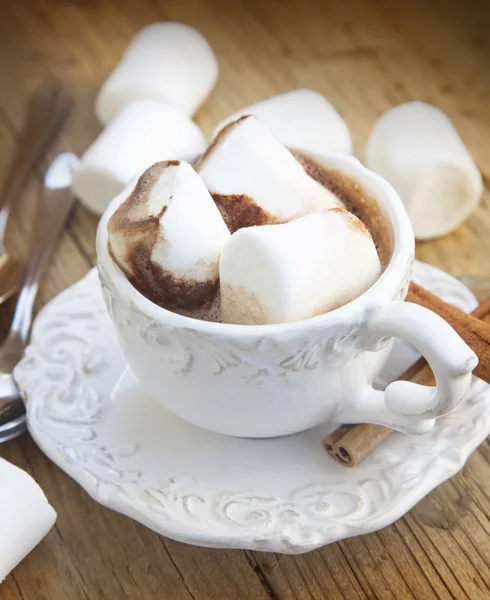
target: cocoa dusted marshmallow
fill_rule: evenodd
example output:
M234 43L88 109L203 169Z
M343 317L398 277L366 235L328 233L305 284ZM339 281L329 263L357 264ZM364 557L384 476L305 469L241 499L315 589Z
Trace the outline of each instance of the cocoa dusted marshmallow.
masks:
M223 249L219 269L220 273L221 317L223 322L250 325L274 324L291 322L320 315L347 303L365 292L381 275L381 267L376 248L369 231L359 219L344 209L333 209L321 213L308 215L285 224L245 228L234 233Z
M341 116L325 97L316 91L308 89L299 89L269 98L246 107L234 113L221 122L215 130L214 136L227 124L249 113L255 116L289 149L307 151L325 154L335 153L342 154L352 154L352 143L349 129Z
M184 115L192 116L206 99L217 81L219 69L217 60L212 49L204 37L195 29L183 23L171 22L161 22L152 24L144 28L134 37L119 63L103 85L96 99L96 113L101 123L106 124L112 119L126 106L136 100L147 99L159 100L176 108Z
M296 158L256 117L247 115L225 126L216 137L196 167L198 172L215 200L232 232L243 227L273 223L283 223L310 213L342 206L341 202L335 195L309 176Z
M109 219L107 227L110 253L115 261L135 287L148 298L162 307L186 310L194 310L210 304L214 300L218 284L218 263L222 248L229 238L230 234L216 206L200 178L189 164L179 161L166 161L155 164L147 170L121 194L121 202L114 200L117 207Z
M73 190L85 206L97 214L101 214L113 198L117 195L136 173L161 160L174 159L192 160L204 151L206 144L205 137L197 125L189 118L170 106L154 100L142 100L127 106L101 133L83 155L73 181Z
M453 125L446 115L436 107L422 102L409 102L389 110L379 118L372 129L366 151L366 165L387 179L397 189L411 219L416 238L421 240L442 236L457 228L477 206L483 191L482 178L479 170Z

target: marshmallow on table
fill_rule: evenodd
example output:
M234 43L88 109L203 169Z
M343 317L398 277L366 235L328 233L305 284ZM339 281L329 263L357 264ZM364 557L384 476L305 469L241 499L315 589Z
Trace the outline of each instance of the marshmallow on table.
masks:
M173 106L184 114L192 116L206 99L217 81L219 70L217 60L208 42L197 30L183 23L164 22L152 24L142 29L133 39L119 63L103 85L96 99L96 113L101 123L106 124L128 104L136 100L148 98L160 100Z
M230 234L212 198L198 175L189 164L179 161L166 161L154 165L145 172L136 183L132 182L121 196L121 202L108 221L108 235L110 251L116 262L137 289L155 303L166 308L175 308L193 310L210 304L215 297L218 283L218 264L220 253Z
M0 584L9 573L42 539L52 527L56 519L56 513L49 504L40 487L29 475L20 469L0 458Z
M426 239L445 235L459 226L478 205L483 190L481 174L464 144L451 122L443 112L431 105L420 102L409 102L389 110L379 118L372 129L366 151L366 165L387 179L399 193L410 217L417 239Z
M127 106L101 133L83 155L73 181L73 190L85 206L97 214L101 214L109 203L123 188L134 174L161 160L176 159L191 160L203 152L206 146L206 142L203 133L193 121L172 107L155 100L142 100Z
M195 167L223 213L231 231L247 226L286 222L309 213L342 206L342 202L331 192L310 177L299 162L289 151L255 116L244 116L226 126L216 137L205 154Z
M335 209L303 217L286 224L244 228L233 234L223 250L220 261L220 273L221 317L224 322L249 325L293 322L328 312L352 300L368 289L381 274L381 266L374 242L369 231L359 219L344 209Z
M352 154L352 143L349 130L344 120L326 98L316 91L307 89L297 89L259 102L246 107L227 117L215 130L214 135L227 124L247 114L253 114L286 146L291 149L308 151L325 154L335 153L346 154Z

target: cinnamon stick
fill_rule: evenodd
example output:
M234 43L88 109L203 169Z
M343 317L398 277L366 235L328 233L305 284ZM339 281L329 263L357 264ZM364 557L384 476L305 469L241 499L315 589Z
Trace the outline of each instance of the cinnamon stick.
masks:
M484 318L480 318L474 315L469 315L457 308L448 304L438 297L413 282L411 282L406 301L415 303L425 307L436 313L445 319L465 341L468 345L479 356L479 362L473 373L490 384L490 327ZM490 298L483 302L481 306L483 311L487 310L486 305L490 306Z
M481 378L490 383L490 296L469 315L450 305L416 284L412 282L406 300L429 308L444 318L452 326L479 357L479 363L474 373ZM370 424L358 424L356 425L343 425L324 438L323 445L328 454L340 464L351 467L357 465L365 458L391 434L393 430L383 426ZM398 378L424 385L435 385L435 378L425 359L422 357Z

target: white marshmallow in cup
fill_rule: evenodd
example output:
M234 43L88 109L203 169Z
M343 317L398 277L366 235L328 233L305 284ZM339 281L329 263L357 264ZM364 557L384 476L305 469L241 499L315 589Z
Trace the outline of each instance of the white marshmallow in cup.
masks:
M120 196L114 200L114 210L107 225L109 245L113 258L136 288L151 300L165 308L195 310L212 303L216 294L218 283L218 263L222 248L230 237L230 233L209 193L200 178L190 165L182 161L165 161L154 165L142 174L137 181L132 181Z
M286 222L309 213L343 206L342 202L331 192L308 175L301 164L285 146L254 116L248 115L241 118L227 125L217 136L200 162L196 165L196 169L228 220L229 228L233 231L245 226Z
M129 105L104 129L83 155L73 180L73 190L83 204L97 214L101 214L110 202L124 187L137 172L147 168L157 161L172 159L192 160L205 150L206 142L204 135L197 125L189 118L170 106L154 100L142 100Z
M101 123L106 124L126 106L136 100L151 98L173 106L185 115L192 116L206 99L217 81L219 68L217 60L212 49L202 34L195 29L183 23L171 22L158 22L145 27L134 37L120 61L100 90L96 100L96 113Z
M0 584L9 573L44 537L52 527L56 520L56 513L50 505L38 484L25 472L15 466L0 458Z
M410 102L388 110L376 122L371 132L366 150L366 163L369 168L376 171L389 181L399 194L411 219L416 239L420 240L438 237L447 234L459 226L477 206L483 191L482 178L479 170L453 125L446 115L436 107L422 102Z
M300 218L285 224L244 228L234 233L224 248L220 260L220 307L222 320L227 323L250 325L276 324L297 321L325 313L347 303L365 292L381 275L381 267L376 248L369 231L359 219L344 209L334 209Z
M349 130L344 120L329 101L322 95L314 90L306 89L298 89L272 97L248 106L232 114L222 121L214 131L214 136L227 124L249 113L256 116L287 148L325 154L335 153L342 154L352 154L352 143Z

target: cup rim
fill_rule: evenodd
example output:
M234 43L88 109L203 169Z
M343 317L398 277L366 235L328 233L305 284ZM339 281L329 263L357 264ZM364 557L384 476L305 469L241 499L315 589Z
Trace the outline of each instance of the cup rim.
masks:
M323 314L288 323L257 325L234 324L202 320L175 313L156 304L147 298L132 285L123 272L110 256L107 246L108 239L107 222L120 203L120 194L110 203L100 220L97 231L97 266L104 265L103 269L111 279L114 286L121 295L128 298L144 314L157 322L180 328L191 329L214 334L235 333L240 336L246 334L250 336L298 331L307 328L315 328L342 321L366 306L366 301L370 307L380 302L387 287L391 289L389 282L393 277L399 277L401 281L405 275L407 264L414 259L415 240L412 227L406 210L397 192L383 177L366 167L356 158L350 155L322 154L302 150L303 154L319 162L323 165L336 168L346 175L357 178L368 193L376 198L380 197L385 198L380 207L391 228L393 251L390 261L381 275L371 287L362 294L345 305ZM138 174L128 185L126 189L135 184ZM105 263L110 265L107 269Z

